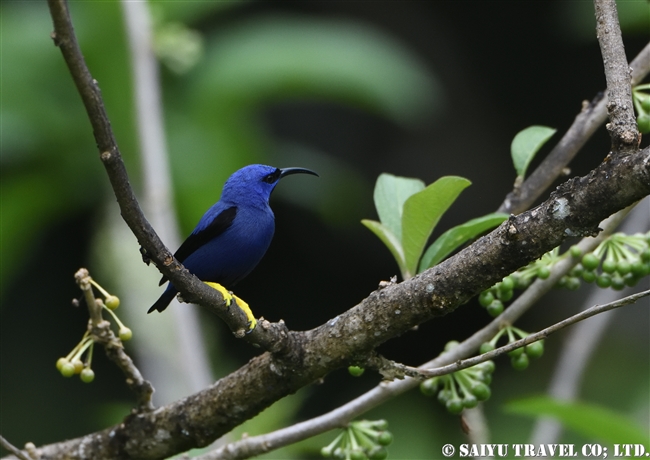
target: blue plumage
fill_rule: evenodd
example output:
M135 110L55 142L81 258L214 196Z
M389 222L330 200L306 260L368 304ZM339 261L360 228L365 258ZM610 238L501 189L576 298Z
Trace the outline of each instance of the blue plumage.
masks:
M269 205L270 195L281 178L291 174L302 173L318 175L314 172L303 168L287 168L281 169L264 165L249 165L233 173L224 185L221 199L204 214L194 230L174 255L188 270L202 280L221 284L230 287L248 275L261 260L269 246L274 234L274 215ZM165 291L149 310L149 313L155 310L162 312L169 304L178 292L170 282ZM163 284L167 279L164 275L159 284Z

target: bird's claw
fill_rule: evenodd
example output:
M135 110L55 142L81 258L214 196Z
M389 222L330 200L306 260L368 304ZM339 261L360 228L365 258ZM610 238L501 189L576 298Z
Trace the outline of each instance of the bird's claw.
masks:
M246 333L248 334L252 332L255 328L257 324L257 321L252 312L248 304L240 298L233 294L233 297L237 306L246 314L248 321L247 326L248 324L248 329Z
M247 303L240 298L233 294L220 284L211 282L204 282L209 286L219 291L222 295L226 303L229 308L234 298L235 305L239 308L245 313L248 320L247 324L248 328L246 332L247 334L253 331L257 325L257 321L254 316L250 308Z
M219 283L207 282L203 282L207 285L220 292L222 295L226 303L226 305L228 308L231 304L233 297L233 295L224 287L220 284Z

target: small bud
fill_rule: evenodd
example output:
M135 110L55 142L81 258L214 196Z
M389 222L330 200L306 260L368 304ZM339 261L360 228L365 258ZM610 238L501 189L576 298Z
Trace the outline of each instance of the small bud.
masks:
M78 358L72 361L72 365L74 366L74 370L75 374L77 374L81 373L84 367L83 362L79 359Z
M56 365L57 370L61 371L62 368L64 364L68 362L68 360L64 357L62 357L57 360Z
M119 329L119 336L120 340L125 341L127 341L131 339L133 334L132 333L131 329L125 326Z
M88 368L84 368L81 372L80 376L81 380L85 383L89 383L93 381L95 376L94 372L92 369Z
M60 371L61 375L65 377L70 377L75 374L75 368L73 364L66 360L66 362L62 364Z
M111 295L106 298L105 303L106 307L112 310L114 310L118 308L120 304L120 301L118 297L113 295Z

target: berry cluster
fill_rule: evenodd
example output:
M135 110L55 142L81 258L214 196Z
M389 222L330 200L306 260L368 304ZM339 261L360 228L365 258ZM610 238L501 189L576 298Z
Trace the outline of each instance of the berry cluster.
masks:
M559 254L559 248L555 248L527 266L509 275L479 295L479 302L493 318L499 315L504 311L504 303L512 299L515 289L526 289L536 278L548 279L554 264L568 256L581 261L570 272L558 281L557 286L573 290L578 289L582 280L590 283L594 282L601 288L611 287L620 290L627 286L633 286L642 278L650 274L650 232L645 234L639 233L632 235L617 233L604 240L592 253L583 254L579 246L573 246L564 254Z
M642 90L650 90L650 84L636 86L633 90L633 100L637 114L637 123L639 131L644 134L650 132L650 94L643 92Z
M84 383L89 383L93 381L95 376L94 372L91 368L94 341L88 329L85 333L81 340L66 357L62 357L57 360L56 366L60 373L65 377L70 377L76 374L80 374L80 378ZM119 328L119 337L123 342L132 339L132 331L122 323L113 311L119 307L120 301L118 297L110 294L91 278L88 281L104 296L104 300L100 299L95 299L97 304L102 306L102 309L106 311L113 317ZM85 360L82 359L85 353Z
M379 420L373 421L364 420L352 422L346 426L338 436L328 446L321 448L321 454L325 457L333 457L338 459L353 460L382 460L388 457L388 453L385 447L392 443L393 437L389 431L386 431L388 424L385 420Z
M446 375L434 377L423 381L420 386L421 393L429 397L438 394L438 401L445 406L448 412L452 414L459 414L466 408L476 407L480 401L486 401L491 395L490 385L495 367L494 361L486 361L471 367ZM458 345L457 341L449 341L445 347L446 352Z
M542 356L544 351L544 345L543 340L541 340L513 350L507 353L511 359L511 364L514 369L519 370L523 370L527 368L531 359L536 359ZM520 338L526 338L529 334L513 326L507 326L502 329L488 342L483 343L479 350L481 354L494 350L499 339L507 333L508 343L512 343Z
M577 265L566 278L574 278L578 283L580 278L589 283L594 282L601 288L611 287L620 290L627 286L633 286L642 278L650 274L650 232L643 234L628 235L621 233L613 234L596 248L593 252L582 256L581 263ZM579 252L575 251L571 254L580 257Z

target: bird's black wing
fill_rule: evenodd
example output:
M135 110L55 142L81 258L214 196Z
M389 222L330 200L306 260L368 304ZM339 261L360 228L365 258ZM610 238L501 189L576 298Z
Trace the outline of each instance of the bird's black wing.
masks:
M221 211L212 222L202 230L192 234L186 239L175 253L174 257L181 263L190 255L209 241L223 233L226 229L230 227L235 218L237 211L237 207L233 206ZM159 284L160 285L167 281L167 277L163 276Z

